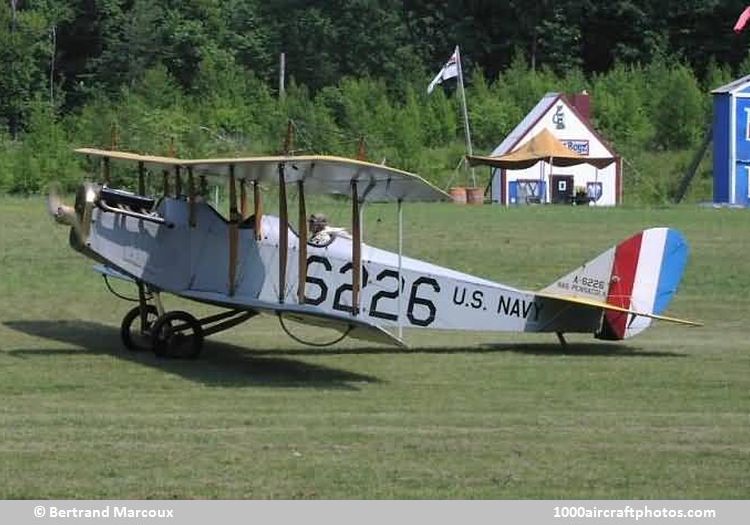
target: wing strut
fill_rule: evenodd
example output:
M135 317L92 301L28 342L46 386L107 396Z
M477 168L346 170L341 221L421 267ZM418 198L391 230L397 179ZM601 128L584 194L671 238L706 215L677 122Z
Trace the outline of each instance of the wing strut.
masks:
M165 198L169 196L170 189L169 180L169 176L168 172L165 168L162 172L163 182L163 195Z
M188 167L188 191L189 213L189 224L192 228L196 226L196 214L195 203L196 199L195 184L193 169L192 167Z
M103 183L108 186L111 184L110 169L110 161L109 157L104 157L101 164L102 168L102 175Z
M229 296L233 296L235 292L239 233L239 220L237 206L237 198L235 172L235 165L230 163L229 168L229 266L228 270L229 282Z
M205 199L209 198L208 197L208 185L207 178L205 175L201 175L200 178L200 183L199 194Z
M262 196L261 189L259 185L258 181L254 181L253 186L254 211L255 225L255 237L258 242L262 239L262 230L261 232L263 210L262 203Z
M398 328L398 338L402 339L403 334L402 313L402 299L403 291L402 262L403 240L403 216L402 199L398 199L397 203L398 221L398 292L398 314L397 318Z
M174 167L175 185L175 198L179 198L182 193L181 173L181 169L179 165Z
M284 304L284 299L286 284L286 278L288 243L288 215L287 204L286 187L283 162L278 164L279 188L279 277L279 281L278 300L280 304Z
M304 189L304 181L297 181L298 191L298 203L299 211L298 220L299 238L298 242L299 246L298 255L298 304L305 304L305 290L307 267L307 242L308 238L307 223L307 216Z
M353 235L352 246L352 314L356 316L359 312L359 301L361 285L361 273L362 269L361 252L362 243L361 236L361 220L359 198L357 188L357 180L352 180L352 231Z
M245 221L247 214L247 198L246 181L244 178L240 180L240 221Z
M139 195L144 196L146 192L145 185L145 163L142 161L138 161L138 191Z

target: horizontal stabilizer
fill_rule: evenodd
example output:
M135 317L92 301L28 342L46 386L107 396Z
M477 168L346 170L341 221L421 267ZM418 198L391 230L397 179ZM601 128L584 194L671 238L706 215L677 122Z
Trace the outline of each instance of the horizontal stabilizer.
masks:
M624 313L629 314L635 317L641 317L692 326L703 326L703 324L698 322L665 316L646 312L642 312L621 307L604 302L586 298L556 295L545 293L536 293L537 297L562 301L573 304L595 307L608 311Z

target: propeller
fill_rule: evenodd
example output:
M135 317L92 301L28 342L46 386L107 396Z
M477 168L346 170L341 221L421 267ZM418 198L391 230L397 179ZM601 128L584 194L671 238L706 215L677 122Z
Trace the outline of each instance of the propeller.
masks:
M58 183L54 182L48 186L47 205L48 212L57 223L70 226L73 230L79 242L82 244L84 243L84 235L80 219L76 213L74 207L65 204L62 199L61 194L61 188Z

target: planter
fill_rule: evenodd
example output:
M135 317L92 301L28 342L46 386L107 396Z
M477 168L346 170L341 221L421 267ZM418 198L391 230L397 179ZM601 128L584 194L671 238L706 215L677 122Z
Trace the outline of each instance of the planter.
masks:
M467 192L465 187L451 187L450 190L450 195L454 203L459 204L467 204Z
M466 200L467 204L474 205L484 205L484 189L479 187L473 187L471 188L466 188Z

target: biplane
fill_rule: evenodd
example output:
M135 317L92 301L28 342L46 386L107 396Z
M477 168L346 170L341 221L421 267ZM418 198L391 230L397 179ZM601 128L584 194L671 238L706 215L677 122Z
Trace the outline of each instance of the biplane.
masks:
M70 246L98 263L95 268L106 277L130 280L137 289L137 305L122 318L121 342L130 350L150 350L161 356L194 357L200 353L205 336L236 326L260 314L277 316L284 331L297 339L284 323L289 320L337 330L336 341L347 337L405 347L403 329L555 333L564 345L564 333L587 333L604 340L621 340L642 332L654 320L696 324L662 315L676 290L688 258L688 245L680 232L666 227L644 230L538 291L526 291L402 255L402 204L411 201L444 201L451 197L417 175L386 166L333 156L277 156L240 158L184 159L88 148L75 150L100 165L101 181L81 184L72 207L51 196L50 211L57 221L71 227ZM332 235L325 244L311 242L307 226L306 194L347 196L351 202L350 235ZM398 253L386 251L363 242L362 207L373 202L396 202L399 228ZM199 319L185 311L166 311L161 296L164 292L221 308L222 312ZM134 192L111 187L110 169L113 162L130 164L139 181ZM225 217L205 199L210 180L228 185L229 211ZM272 188L278 193L278 217L263 212L264 190ZM146 195L146 174L163 174L164 187L158 196ZM297 189L298 218L296 231L290 224L288 188Z

